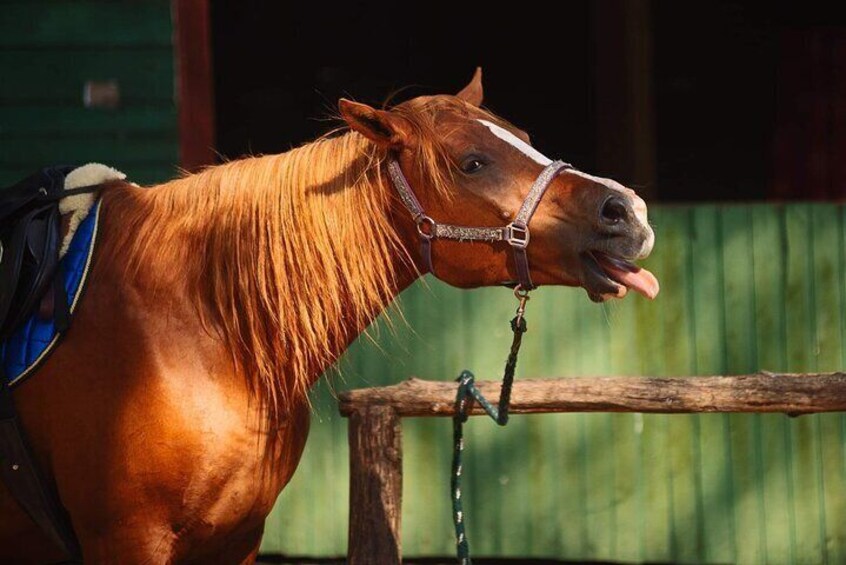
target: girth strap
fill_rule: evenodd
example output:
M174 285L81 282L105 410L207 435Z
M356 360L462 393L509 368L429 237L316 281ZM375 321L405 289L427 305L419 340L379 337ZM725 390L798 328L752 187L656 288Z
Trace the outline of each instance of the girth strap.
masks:
M19 504L56 546L58 546L72 562L81 562L81 552L72 527L54 491L43 478L35 461L28 441L20 423L9 388L4 375L0 372L0 477Z
M431 243L433 239L440 238L462 241L483 241L490 242L503 241L511 245L517 276L517 284L526 291L534 288L530 273L526 248L530 240L529 223L541 199L554 179L565 170L573 168L570 164L560 161L554 161L544 168L535 181L512 222L503 227L471 227L440 224L426 215L403 173L398 162L391 158L388 163L388 172L404 206L409 212L416 225L420 237L421 253L424 265L429 272L435 274L432 260Z

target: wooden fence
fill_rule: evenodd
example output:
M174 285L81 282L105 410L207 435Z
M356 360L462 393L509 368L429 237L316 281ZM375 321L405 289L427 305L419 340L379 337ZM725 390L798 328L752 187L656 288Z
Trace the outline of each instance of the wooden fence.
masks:
M476 418L467 427L466 471L468 531L475 555L569 561L693 563L846 563L846 413L828 413L790 419L777 414L573 413L516 416L505 429ZM662 294L653 302L634 296L600 305L588 301L582 290L545 287L533 293L517 379L602 376L740 375L766 369L779 373L825 373L846 368L846 206L829 204L696 205L650 207L659 243L645 264L662 281ZM337 413L338 390L392 385L413 375L432 380L452 380L466 367L483 380L499 376L512 333L507 325L516 305L508 289L456 290L427 277L401 295L402 314L379 322L344 356L339 370L313 394L314 418L301 465L268 521L262 549L265 554L294 554L326 559L347 553L349 523L348 420ZM403 553L408 557L444 556L453 551L448 490L451 449L449 421L435 418L403 418Z
M783 413L790 416L817 413L846 411L846 373L810 374L778 374L765 372L751 375L669 378L578 378L518 381L514 387L511 408L513 414L568 412L628 412L673 414L688 413ZM340 413L349 418L350 474L350 508L348 550L349 563L353 565L371 563L397 564L401 562L402 452L401 417L454 416L455 383L411 379L398 385L349 391L340 395ZM478 382L483 394L495 403L498 393L499 382ZM485 414L477 404L471 410L472 415Z

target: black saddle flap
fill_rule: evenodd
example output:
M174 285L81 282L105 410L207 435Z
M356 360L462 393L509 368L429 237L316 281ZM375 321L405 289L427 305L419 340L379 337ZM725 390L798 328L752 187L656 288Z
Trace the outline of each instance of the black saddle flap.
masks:
M58 203L64 189L64 178L74 167L54 167L44 169L11 187L0 191L0 278L0 341L4 341L18 325L28 317L49 288L58 265L58 251L61 235L61 227Z

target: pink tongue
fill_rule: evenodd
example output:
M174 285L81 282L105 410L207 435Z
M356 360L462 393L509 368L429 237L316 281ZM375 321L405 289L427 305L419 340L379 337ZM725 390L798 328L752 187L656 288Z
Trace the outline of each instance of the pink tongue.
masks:
M650 299L654 299L659 292L660 288L658 280L650 271L641 268L634 272L622 269L609 262L601 261L602 267L612 279L628 288L633 290Z

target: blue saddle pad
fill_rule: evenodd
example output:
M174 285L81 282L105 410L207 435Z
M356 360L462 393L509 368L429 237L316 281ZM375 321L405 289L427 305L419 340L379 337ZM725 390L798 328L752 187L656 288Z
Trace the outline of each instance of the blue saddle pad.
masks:
M17 384L34 372L55 348L61 337L52 319L42 319L36 312L5 342L0 345L0 362L9 387ZM70 313L73 314L78 304L84 288L93 255L98 230L101 201L99 199L78 227L74 235L67 252L60 262L60 272L63 277Z

